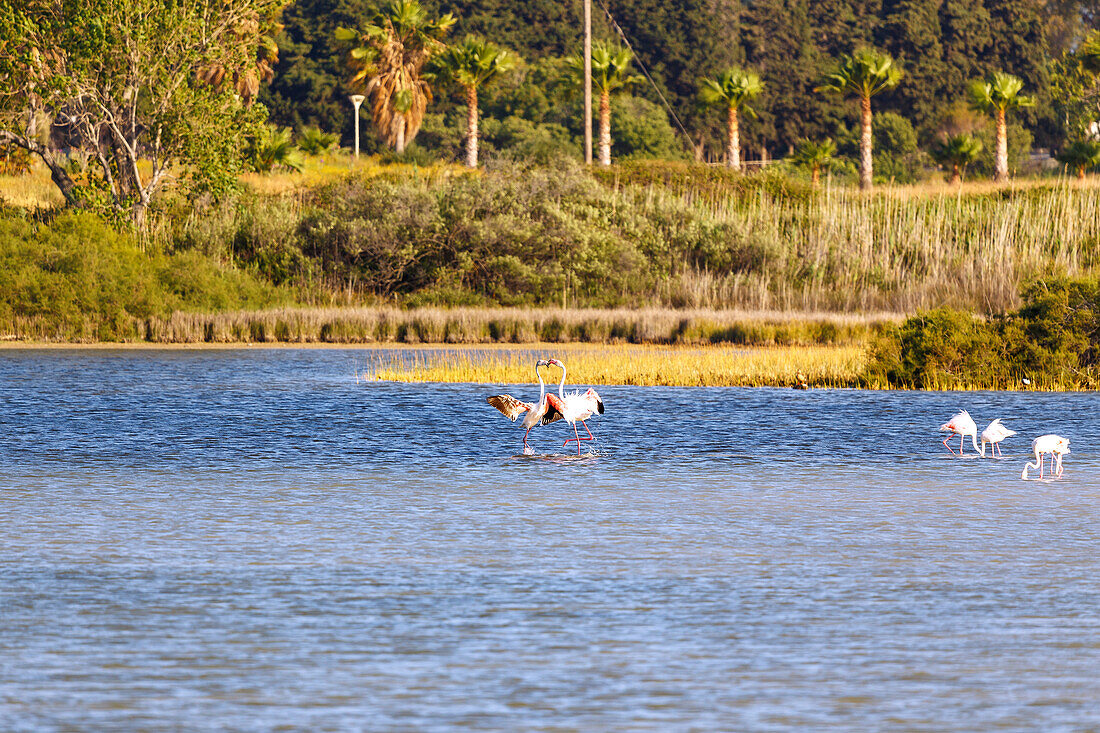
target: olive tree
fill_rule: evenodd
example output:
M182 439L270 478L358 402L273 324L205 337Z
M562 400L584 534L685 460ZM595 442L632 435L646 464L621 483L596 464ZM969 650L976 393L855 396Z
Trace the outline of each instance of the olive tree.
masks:
M265 116L262 107L248 107L234 86L210 83L204 69L245 69L262 61L261 30L264 20L275 16L284 0L53 0L0 0L0 140L25 149L41 159L66 201L72 206L105 207L142 225L149 206L169 181L219 190L232 184L245 138ZM74 180L59 147L81 150L94 164L91 175Z

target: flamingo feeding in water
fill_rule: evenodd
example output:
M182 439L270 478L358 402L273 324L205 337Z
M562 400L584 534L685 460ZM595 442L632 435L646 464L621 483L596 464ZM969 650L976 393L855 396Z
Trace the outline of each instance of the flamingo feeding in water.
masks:
M523 412L527 413L521 425L526 428L523 440L524 454L530 454L532 450L527 441L531 429L540 424L544 425L562 418L562 415L549 405L547 398L544 382L539 371L539 367L549 365L545 360L537 360L535 367L536 376L540 385L540 395L537 403L524 402L506 394L488 397L486 401L514 422Z
M958 455L963 455L963 439L967 436L971 437L974 448L976 452L981 452L977 443L977 425L966 410L961 410L946 423L940 426L940 431L948 431L953 434L946 437L943 443L954 456L954 451L947 442L955 435L960 435L960 450Z
M578 455L580 455L580 441L595 441L594 437L586 422L593 414L603 414L605 410L601 398L595 390L590 388L583 393L577 392L565 395L563 390L566 378L566 368L563 363L556 359L550 359L545 363L561 367L562 375L558 388L557 396L552 394L548 396L549 405L557 412L560 417L570 423L574 427L575 439L567 439L563 444L563 448L570 442L576 441ZM576 423L579 419L590 437L581 438L576 428Z
M1027 480L1029 468L1033 469L1038 468L1040 472L1040 478L1043 478L1043 467L1046 453L1051 455L1051 472L1057 477L1061 477L1063 473L1063 467L1062 462L1063 456L1070 453L1069 439L1053 434L1047 434L1033 440L1032 445L1035 461L1026 463L1021 475L1022 480Z
M1009 429L1003 425L1000 418L994 420L990 424L981 434L981 455L985 457L985 450L987 441L991 446L991 457L997 457L1000 453L999 443L1008 437L1016 435L1016 431Z

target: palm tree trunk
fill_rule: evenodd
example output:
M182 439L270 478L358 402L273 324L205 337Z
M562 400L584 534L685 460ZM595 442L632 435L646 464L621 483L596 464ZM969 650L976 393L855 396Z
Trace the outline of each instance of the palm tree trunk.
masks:
M994 180L998 182L1005 181L1009 178L1008 169L1007 132L1006 128L1005 111L999 108L996 112L996 160Z
M738 110L734 107L730 107L728 111L728 134L727 157L729 167L736 171L741 171L739 136Z
M820 166L815 165L811 169L811 184L813 189L817 189L819 184L820 174Z
M950 180L950 184L957 184L961 182L961 173L959 164L957 162L953 163L952 174Z
M472 85L466 88L466 98L468 109L468 125L466 143L466 166L476 168L478 164L478 111L477 88Z
M405 131L406 127L405 122L404 115L399 114L395 116L394 126L395 124L395 151L399 154L403 153L406 147L405 136Z
M611 142L610 121L611 117L610 102L610 94L606 91L601 91L599 105L599 160L601 165L606 166L610 166L611 161L610 152Z
M860 188L864 190L870 190L872 186L873 169L872 146L872 111L869 97L861 97L860 103L861 107L860 172Z
M1080 180L1084 180L1085 176L1085 166L1078 166L1076 171L1077 179Z

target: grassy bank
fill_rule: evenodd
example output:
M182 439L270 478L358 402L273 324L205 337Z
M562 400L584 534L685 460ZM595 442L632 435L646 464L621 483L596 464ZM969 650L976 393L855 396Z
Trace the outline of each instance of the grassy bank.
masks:
M534 382L533 363L538 358L560 358L568 367L570 384L599 385L697 386L794 386L804 383L816 387L844 387L857 385L865 362L865 349L855 346L742 348L720 347L676 347L633 345L605 346L542 344L528 348L504 350L481 348L416 350L413 354L404 353L373 357L359 369L359 378L415 382L461 382L509 384Z
M167 317L150 317L137 324L144 340L163 343L234 342L463 344L514 343L574 343L794 345L861 345L903 318L895 314L850 315L826 313L722 311L694 309L597 309L430 307L411 309L379 307L285 308L217 313L174 313Z

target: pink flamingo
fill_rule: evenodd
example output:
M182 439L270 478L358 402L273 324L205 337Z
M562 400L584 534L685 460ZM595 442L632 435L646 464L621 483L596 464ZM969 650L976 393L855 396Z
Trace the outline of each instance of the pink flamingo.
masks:
M1070 452L1068 439L1054 434L1047 434L1033 440L1032 447L1035 459L1034 463L1026 463L1020 478L1027 481L1029 469L1039 468L1040 472L1040 478L1043 478L1043 466L1046 454L1051 454L1051 472L1057 477L1061 477L1063 473L1062 457Z
M601 398L595 390L590 388L584 393L574 392L566 396L563 391L566 378L566 368L563 363L556 359L550 359L545 363L561 367L562 374L557 396L552 394L548 396L549 405L559 414L552 421L559 419L564 419L574 427L575 439L567 439L563 444L563 448L570 442L576 441L578 455L580 455L580 441L595 441L594 437L586 422L593 414L603 414L605 410ZM579 419L584 426L589 437L581 439L576 428L576 423Z
M944 439L943 443L954 456L955 453L947 442L955 435L960 435L960 446L959 455L963 455L963 440L965 436L971 436L975 452L981 452L977 443L977 428L975 423L967 411L962 410L951 418L948 422L940 426L940 431L948 431L953 434Z
M999 443L1008 437L1016 435L1016 431L1009 429L1003 425L1000 418L993 421L981 434L981 455L985 457L985 450L987 441L991 446L991 457L997 457L1000 453Z
M529 454L533 452L527 441L531 429L537 425L544 425L562 418L561 414L549 405L545 389L545 384L539 372L539 367L549 365L545 360L537 360L535 367L536 376L540 385L540 395L537 403L524 402L506 394L488 397L486 401L514 422L523 412L527 413L521 425L527 429L523 439L524 453Z

